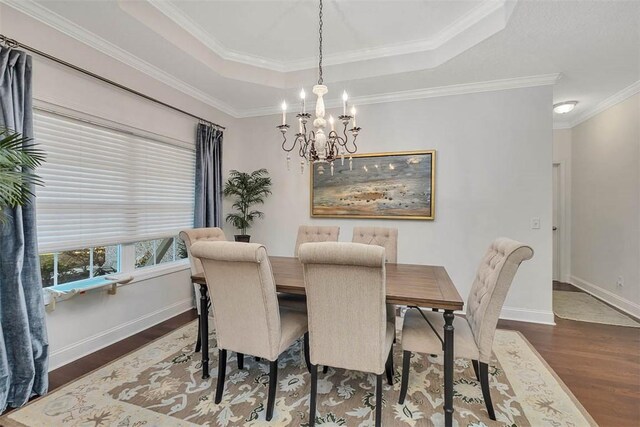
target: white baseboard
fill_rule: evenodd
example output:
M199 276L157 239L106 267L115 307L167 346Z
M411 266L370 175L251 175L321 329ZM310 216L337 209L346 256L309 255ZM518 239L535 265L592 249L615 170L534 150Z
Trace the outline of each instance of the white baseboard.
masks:
M105 347L142 331L159 323L193 308L193 298L188 298L154 312L148 313L135 319L89 337L60 349L50 354L49 363L49 371L53 370Z
M640 305L619 296L606 289L575 276L571 276L570 283L597 298L631 315L637 318L640 318Z
M551 325L555 325L554 316L553 312L551 311L528 309L509 307L504 306L500 315L500 319L510 320Z

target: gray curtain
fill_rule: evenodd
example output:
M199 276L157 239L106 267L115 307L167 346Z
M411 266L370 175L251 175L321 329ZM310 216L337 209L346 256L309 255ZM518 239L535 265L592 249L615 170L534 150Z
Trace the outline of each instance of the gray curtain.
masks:
M26 403L31 396L45 394L48 387L48 346L36 234L35 203L27 206L4 210L8 217L8 222L0 227L0 412L9 407L18 407ZM31 83L31 57L24 52L0 47L0 126L12 129L28 137L33 137L32 88Z
M222 147L223 134L222 130L208 124L200 123L197 128L196 143L195 209L194 222L194 227L219 227L222 223Z

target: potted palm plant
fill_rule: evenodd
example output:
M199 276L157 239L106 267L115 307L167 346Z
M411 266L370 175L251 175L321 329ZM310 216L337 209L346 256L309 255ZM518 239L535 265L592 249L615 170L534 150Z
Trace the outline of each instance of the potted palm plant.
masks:
M235 236L235 241L242 242L250 242L250 236L246 234L255 219L264 217L264 213L257 210L252 210L252 206L264 203L266 197L271 194L271 188L272 182L267 170L263 168L249 173L231 170L229 177L225 184L223 192L226 197L230 197L234 199L233 207L237 212L229 213L226 217L226 221L230 223L242 233Z
M34 169L41 165L45 158L44 152L26 144L31 140L19 133L5 128L0 128L0 223L6 223L8 219L4 212L4 208L11 208L28 204L32 199L33 194L31 189L33 185L42 185L40 178L33 173Z

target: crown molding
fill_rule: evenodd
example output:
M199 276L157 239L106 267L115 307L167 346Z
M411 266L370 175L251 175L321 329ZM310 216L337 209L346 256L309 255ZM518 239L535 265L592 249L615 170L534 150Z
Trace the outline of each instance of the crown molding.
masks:
M501 26L495 27L495 32L503 29L514 7L517 0L485 0L478 6L459 18L436 34L432 38L385 45L373 48L324 55L324 62L326 66L330 66L410 54L432 51L438 49L497 12L503 11ZM183 29L202 42L217 55L226 60L284 73L311 69L317 67L317 57L311 57L290 61L283 61L242 52L230 49L209 33L170 1L147 0L150 4Z
M621 102L638 93L640 93L640 79L629 86L602 101L590 109L584 112L571 122L570 127L574 127Z
M203 92L170 74L139 58L102 38L86 30L73 22L30 0L0 0L0 2L43 23L72 38L157 80L210 106L234 117L238 117L239 113L231 106Z
M199 40L222 59L267 69L274 71L283 72L288 71L285 63L274 59L248 54L230 49L225 46L217 39L200 26L180 9L170 1L147 0L149 4L155 8L183 29Z
M523 88L539 86L554 85L560 77L559 73L548 74L522 77L445 86L378 94L352 98L351 102L355 105L363 105L405 101L438 97L460 95L485 92ZM264 116L281 113L280 107L275 106L264 107L240 111L240 118ZM342 105L339 99L325 100L326 108L337 108ZM301 104L289 104L295 110L300 108Z

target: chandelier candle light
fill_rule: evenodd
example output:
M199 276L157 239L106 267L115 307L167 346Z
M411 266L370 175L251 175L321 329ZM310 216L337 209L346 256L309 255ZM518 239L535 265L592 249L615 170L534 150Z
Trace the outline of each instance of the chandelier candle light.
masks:
M344 165L344 155L349 154L354 154L357 150L356 140L361 128L357 127L355 118L356 110L352 105L349 116L347 112L348 96L345 90L342 95L342 114L338 116L338 120L343 123L342 136L335 131L335 119L331 114L328 119L330 130L326 135L325 130L327 124L325 106L323 98L328 92L328 88L323 83L323 72L322 68L323 52L322 36L323 24L323 2L319 0L319 60L318 67L319 73L318 84L313 87L312 91L317 97L312 130L307 131L307 124L313 115L306 111L306 94L303 88L300 93L302 111L296 115L298 122L298 130L292 143L288 145L286 133L290 127L286 122L287 104L283 100L282 107L282 124L276 127L283 135L282 149L287 153L287 168L290 168L290 154L297 146L300 159L301 174L303 172L305 163L319 163L318 170L319 175L324 173L323 163L329 163L332 177L334 172L333 162L340 156L341 164ZM352 160L350 156L350 168L352 168ZM349 132L351 136L349 140Z

